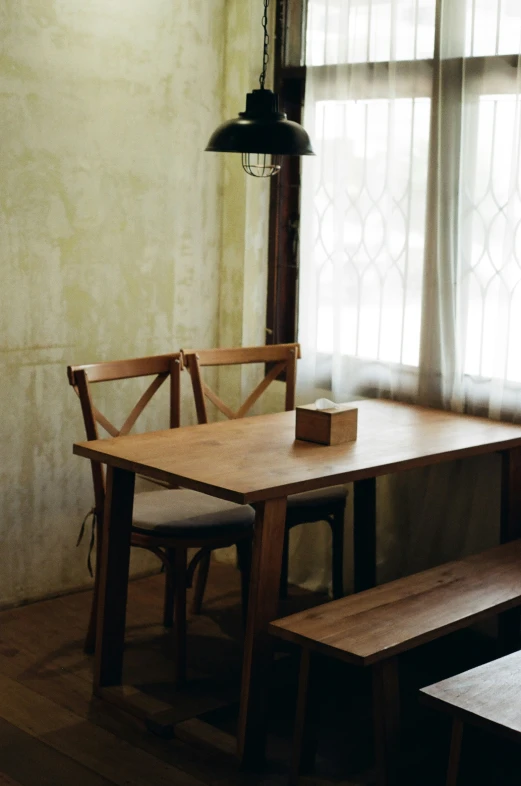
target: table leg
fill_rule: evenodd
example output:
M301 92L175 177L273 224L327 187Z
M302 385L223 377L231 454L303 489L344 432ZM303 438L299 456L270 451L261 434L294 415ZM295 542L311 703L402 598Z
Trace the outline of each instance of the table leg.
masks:
M505 543L521 537L521 448L516 448L502 453L501 500L500 533L501 543ZM504 655L517 650L520 644L520 637L521 615L520 609L516 608L499 615L499 654Z
M354 482L354 511L353 528L354 550L354 592L359 592L376 586L376 478L369 478Z
M267 727L267 711L268 673L272 663L273 641L267 631L268 623L277 617L277 612L286 516L286 497L259 503L256 507L256 517L253 542L251 576L247 623L245 637L241 696L237 736L239 761L244 769L252 769L262 765L265 754Z
M135 478L134 473L109 466L107 471L101 566L94 674L94 692L99 693L102 688L121 684L129 567L132 515Z

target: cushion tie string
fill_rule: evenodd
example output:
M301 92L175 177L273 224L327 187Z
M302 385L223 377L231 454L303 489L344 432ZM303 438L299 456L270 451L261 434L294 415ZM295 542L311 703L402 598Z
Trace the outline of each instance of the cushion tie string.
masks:
M95 543L95 537L97 518L98 515L95 507L88 511L82 522L76 544L77 548L82 540L84 535L89 517L92 516L91 534L88 553L87 564L90 576L93 577L92 558L92 553Z

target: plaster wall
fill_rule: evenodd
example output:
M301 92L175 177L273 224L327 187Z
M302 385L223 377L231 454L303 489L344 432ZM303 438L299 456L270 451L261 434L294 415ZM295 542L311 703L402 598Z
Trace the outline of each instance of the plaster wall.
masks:
M172 351L182 346L207 346L240 340L246 275L240 280L240 253L230 252L234 262L221 299L221 233L234 234L235 216L232 209L223 227L221 156L202 153L210 132L222 119L227 0L4 0L0 5L0 549L0 605L11 605L88 584L86 543L74 548L79 525L93 501L88 462L71 455L72 442L84 436L78 401L66 381L65 365ZM136 555L133 570L138 572L156 563L147 555ZM164 425L166 416L152 413L143 424L147 429ZM100 403L115 415L111 396L106 394ZM130 406L138 391L130 384L125 394ZM241 214L237 238L246 236Z
M268 179L257 179L246 175L242 169L240 155L223 155L223 209L222 224L223 250L221 264L221 292L219 308L219 346L245 346L266 344L265 323L266 307L268 219L270 183ZM259 87L259 76L262 66L263 31L261 26L263 6L258 0L227 0L225 61L224 70L223 116L227 119L237 116L245 108L246 94ZM220 393L231 406L238 406L254 386L259 377L259 368L251 367L244 369L222 369L218 379ZM256 410L272 407L264 400ZM280 395L276 395L275 410L279 404Z

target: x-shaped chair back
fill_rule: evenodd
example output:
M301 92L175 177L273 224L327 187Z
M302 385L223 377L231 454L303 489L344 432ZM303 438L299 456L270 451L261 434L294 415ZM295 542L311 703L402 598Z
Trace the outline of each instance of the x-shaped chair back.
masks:
M79 397L82 409L87 439L92 440L100 438L98 425L102 427L110 436L114 437L127 435L131 431L137 420L164 382L170 379L170 392L169 423L171 428L179 427L180 423L180 374L183 366L181 353L170 354L110 362L104 362L79 366L69 366L67 370L69 382ZM94 405L91 393L90 385L94 383L105 382L148 376L154 377L129 414L120 429L113 425ZM102 517L105 495L105 481L102 465L98 462L91 462L97 515Z
M241 348L221 348L205 350L187 350L182 352L184 365L188 368L191 378L198 421L200 424L209 422L205 399L211 401L228 419L237 419L246 416L261 395L280 374L285 373L286 386L285 403L285 411L295 409L295 393L297 360L300 356L300 347L298 343ZM267 364L267 371L260 382L236 411L232 410L203 379L201 369L206 366L223 366L249 364Z

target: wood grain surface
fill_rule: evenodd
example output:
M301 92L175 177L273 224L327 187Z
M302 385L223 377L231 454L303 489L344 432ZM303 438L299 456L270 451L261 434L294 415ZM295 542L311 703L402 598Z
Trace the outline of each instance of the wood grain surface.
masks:
M464 457L521 447L521 426L381 400L358 401L358 439L354 442L333 446L324 446L295 440L295 412L286 412L105 440L79 443L74 446L75 454L165 481L180 483L184 486L239 503L255 502Z
M472 623L484 617L521 604L521 541L516 541L467 558L440 566L270 623L269 630L274 635L350 662L366 665L379 661Z

